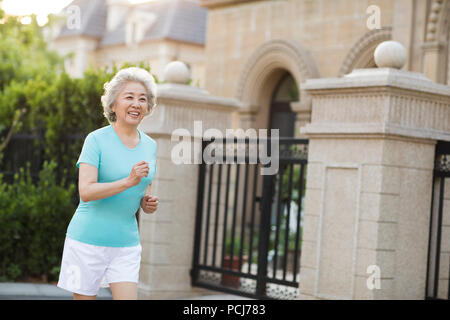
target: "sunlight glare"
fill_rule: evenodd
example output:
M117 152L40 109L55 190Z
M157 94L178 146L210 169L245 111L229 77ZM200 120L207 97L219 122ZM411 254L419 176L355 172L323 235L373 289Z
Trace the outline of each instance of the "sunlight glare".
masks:
M62 9L69 5L74 0L38 0L40 1L32 0L2 0L2 9L9 15L21 16L25 16L33 14L36 14L38 23L41 26L48 22L47 14L53 14L60 13ZM129 0L130 4L134 4L153 1L151 0ZM32 21L30 19L25 17L21 19L21 23L28 24Z

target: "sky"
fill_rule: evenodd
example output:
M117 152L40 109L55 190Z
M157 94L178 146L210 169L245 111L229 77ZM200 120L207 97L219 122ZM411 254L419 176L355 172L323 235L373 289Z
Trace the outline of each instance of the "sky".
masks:
M21 16L33 14L37 14L37 19L39 24L45 24L47 20L46 18L48 14L52 13L56 13L60 12L63 8L72 2L74 0L2 0L2 8L7 14L12 15L17 15ZM132 3L146 2L149 0L128 0ZM22 21L26 24L27 19Z

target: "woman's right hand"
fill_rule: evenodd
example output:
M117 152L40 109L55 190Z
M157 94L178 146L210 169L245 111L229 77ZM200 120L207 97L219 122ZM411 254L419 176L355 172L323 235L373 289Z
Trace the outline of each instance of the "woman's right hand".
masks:
M142 161L134 165L127 179L131 187L139 184L141 180L144 176L147 177L149 172L149 165L146 161Z

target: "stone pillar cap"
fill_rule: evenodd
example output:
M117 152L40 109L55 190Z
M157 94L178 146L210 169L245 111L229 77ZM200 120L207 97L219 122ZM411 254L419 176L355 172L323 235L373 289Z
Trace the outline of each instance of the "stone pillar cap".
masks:
M324 94L330 90L356 88L364 88L366 91L368 87L394 87L409 90L415 90L419 92L425 92L450 97L450 86L436 83L427 78L424 74L420 73L394 69L390 68L372 68L368 69L355 69L351 73L339 78L308 79L302 86L310 95L314 91L319 91Z
M168 83L173 83L182 84L186 85L189 81L191 76L190 71L186 64L181 61L173 61L166 65L166 66L164 70L163 79Z
M376 65L380 68L387 68L402 69L406 62L407 56L405 47L400 43L396 41L385 41L380 43L376 48L374 54L374 58Z
M194 104L203 105L207 104L210 107L216 106L217 107L223 107L233 109L242 109L242 103L238 100L234 98L230 98L214 96L210 94L207 90L201 88L193 87L175 83L163 83L157 85L158 99L163 100L165 99L176 100L187 102L193 102Z

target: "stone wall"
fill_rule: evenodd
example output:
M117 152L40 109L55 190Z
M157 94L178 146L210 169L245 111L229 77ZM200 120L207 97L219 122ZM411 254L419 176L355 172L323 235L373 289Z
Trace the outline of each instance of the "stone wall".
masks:
M381 10L381 27L392 26L394 17L394 1L383 0L378 1L330 0L289 0L287 1L258 1L210 9L208 16L206 48L205 54L208 58L206 62L206 89L216 95L230 97L234 97L238 89L236 80L243 71L251 56L260 46L269 41L279 39L290 40L299 43L308 49L311 53L319 67L319 73L321 77L336 76L349 51L359 38L369 31L366 24L367 18L366 10L369 5L378 5Z
M437 140L450 141L450 89L429 80L420 74L386 68L358 70L343 78L308 80L304 87L312 97L312 109L311 124L306 125L301 131L310 138L306 198L304 239L302 251L300 279L301 299L424 299L425 293L435 144ZM371 265L378 267L381 273L379 277L380 287L376 290L368 286L368 269ZM448 283L444 272L442 281L444 287ZM443 251L443 259L448 259L446 247ZM441 265L448 272L447 261Z

